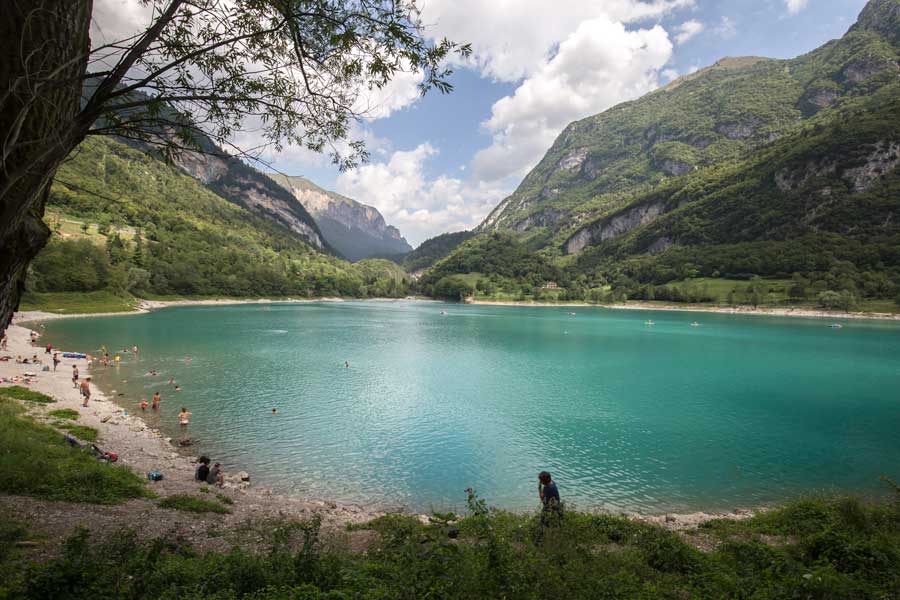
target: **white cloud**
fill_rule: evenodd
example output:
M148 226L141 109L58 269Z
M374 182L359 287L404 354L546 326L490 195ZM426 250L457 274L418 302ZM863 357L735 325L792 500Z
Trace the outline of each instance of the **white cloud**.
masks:
M674 10L694 6L694 0L567 0L564 4L540 0L425 0L421 10L423 20L429 28L428 33L435 38L444 37L473 44L472 65L485 76L509 82L517 81L541 69L554 52L555 48L585 21L600 18L623 22L659 17Z
M737 29L736 24L733 19L732 19L727 16L723 16L719 22L712 30L713 33L725 39L732 39L737 33Z
M676 79L680 76L679 72L676 69L668 68L661 71L660 75L663 77L666 82L670 82Z
M680 45L685 43L700 33L704 30L704 25L699 21L694 19L682 23L674 28L676 43Z
M789 14L794 15L805 9L808 4L808 0L784 0Z
M666 32L658 26L651 29L627 30L622 23L603 17L583 22L560 44L558 52L517 88L513 95L504 97L493 105L491 117L482 125L494 135L491 146L478 152L472 162L477 179L493 182L512 176L521 177L539 160L565 126L573 121L602 111L620 102L635 98L657 87L659 70L667 63L672 53L672 45Z
M414 246L439 233L472 228L477 225L500 200L506 190L485 184L475 184L444 175L429 179L425 173L425 163L439 154L438 150L426 141L412 150L393 152L387 161L367 164L338 176L335 189L340 193L377 208L389 224L397 226Z

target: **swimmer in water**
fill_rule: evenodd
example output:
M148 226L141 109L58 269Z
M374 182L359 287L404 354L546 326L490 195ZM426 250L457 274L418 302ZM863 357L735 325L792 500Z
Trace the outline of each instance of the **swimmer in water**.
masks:
M152 408L153 410L157 410L159 409L159 405L161 398L160 394L158 391L154 393L152 400Z
M181 391L181 387L178 385L176 385L174 389L177 393L177 391Z
M272 414L277 414L277 408L272 408Z
M142 411L144 411L148 408L149 404L146 400L142 400L140 403L140 407Z
M347 361L345 361L345 365L344 363L345 368L349 368L349 362Z

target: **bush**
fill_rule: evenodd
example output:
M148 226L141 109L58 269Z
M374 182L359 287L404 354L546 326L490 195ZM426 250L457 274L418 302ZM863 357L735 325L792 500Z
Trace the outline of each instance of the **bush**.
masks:
M162 508L173 509L197 513L214 512L212 513L230 514L231 511L227 508L216 502L184 494L177 494L161 499L157 504Z
M0 388L0 396L25 401L43 403L53 403L57 401L54 398L21 386L11 386L9 387Z

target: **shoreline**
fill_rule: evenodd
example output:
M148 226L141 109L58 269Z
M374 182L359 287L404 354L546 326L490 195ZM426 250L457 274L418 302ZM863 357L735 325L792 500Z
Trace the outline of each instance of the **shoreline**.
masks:
M93 382L89 409L83 409L77 390L72 386L70 376L72 365L77 365L84 376L91 372L85 368L85 359L63 359L57 371L42 372L42 365L20 365L12 360L0 363L0 376L10 378L26 371L38 373L37 380L30 384L5 382L0 385L20 385L46 394L57 400L54 404L35 406L23 403L31 413L42 413L61 408L70 408L82 414L76 423L98 429L97 445L120 456L119 463L130 466L141 478L150 470L162 470L167 478L150 486L162 495L196 492L199 485L193 478L196 461L189 456L192 450L179 447L163 430L150 424L143 414L119 405L111 394L105 393ZM301 517L318 514L337 528L349 522L360 523L391 513L408 514L426 522L428 516L402 506L381 506L366 502L342 502L274 491L270 488L252 484L253 475L242 470L226 473L226 484L223 490L236 495L235 517L243 519L293 515ZM768 508L763 506L751 509L737 508L731 511L705 511L641 513L634 511L587 508L586 512L624 515L633 520L656 524L672 530L690 529L712 519L745 519ZM29 329L18 324L9 326L9 354L27 356L36 353L44 361L43 347L29 345ZM510 510L514 513L528 513L528 510ZM239 461L235 469L242 468Z
M571 302L563 303L543 303L528 301L507 301L473 300L466 303L473 305L498 306L584 308L602 308L614 310L638 310L726 314L738 315L792 317L799 318L814 318L872 320L900 321L900 313L868 313L862 312L850 313L803 308L772 308L731 307L692 305L677 305L673 304L653 305L643 303L629 302L618 304L595 304Z
M628 302L616 304L592 304L581 302L544 303L529 301L470 300L465 305L552 308L601 308L613 310L639 310L721 314L751 316L767 316L801 318L814 318L838 320L867 320L900 321L900 313L841 312L799 307L743 307L665 304L653 305L641 302ZM171 307L186 306L219 306L242 305L297 304L327 302L393 302L408 301L447 304L452 305L456 303L418 296L400 298L371 298L363 299L338 297L270 299L266 298L236 299L217 299L141 300L133 311L89 313L59 313L37 310L15 312L13 323L24 323L58 319L136 315Z

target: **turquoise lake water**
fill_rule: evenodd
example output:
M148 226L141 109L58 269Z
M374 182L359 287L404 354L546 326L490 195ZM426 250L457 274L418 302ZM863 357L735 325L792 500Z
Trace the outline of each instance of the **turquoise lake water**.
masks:
M900 323L845 320L843 329L829 329L825 320L589 308L463 306L409 302L350 302L172 308L135 316L63 320L46 323L46 340L65 349L140 347L139 359L127 353L120 368L94 369L103 387L126 394L117 401L139 413L136 403L160 389L163 408L147 420L174 434L181 405L193 412L190 434L201 451L231 470L248 470L256 483L319 498L422 509L460 507L472 485L493 505L516 509L536 507L536 473L551 470L565 499L583 508L601 507L645 512L726 509L771 503L812 490L844 490L874 495L884 491L879 474L900 479ZM184 388L178 393L167 382L171 376Z

